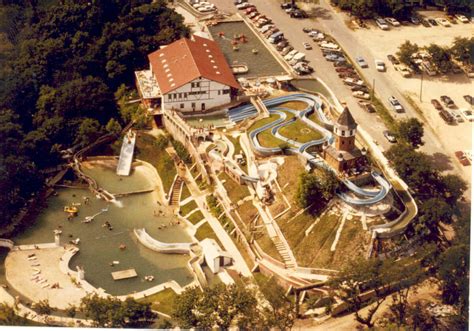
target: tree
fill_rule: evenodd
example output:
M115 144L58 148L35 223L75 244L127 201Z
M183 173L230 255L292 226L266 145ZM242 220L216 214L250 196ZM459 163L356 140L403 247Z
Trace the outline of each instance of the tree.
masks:
M265 306L263 311L265 319L266 326L270 328L276 328L280 330L291 330L292 327L296 319L296 311L294 302L286 296L284 289L276 283L274 279L269 279L261 288L262 293L268 301L269 306Z
M432 63L433 63L440 72L445 73L449 72L452 68L453 67L453 63L451 61L451 57L450 53L447 48L444 48L435 44L430 44L426 49L427 51L430 55Z
M76 315L77 311L77 307L73 305L69 304L67 308L66 309L66 315L71 318L74 318Z
M474 37L466 38L456 37L450 50L451 54L456 60L460 61L465 64L474 63Z
M44 299L34 304L34 308L37 310L38 314L43 315L50 315L53 311L57 310L55 308L51 307L48 300L46 299Z
M298 203L302 208L306 208L315 204L328 201L332 198L339 185L339 182L333 172L324 168L316 168L314 173L301 173L298 180L298 186L296 195L296 199Z
M144 327L151 324L157 317L157 314L151 310L151 303L144 303L138 302L132 298L128 298L124 301L114 297L101 297L94 293L87 296L81 299L80 309L85 315L85 316L93 321L95 327L103 327L122 328L131 327L135 328Z
M201 329L210 329L217 325L221 329L228 329L233 322L238 326L245 329L250 328L259 324L259 317L256 300L253 292L242 286L236 285L226 285L220 284L213 287L208 287L201 291L198 287L189 288L178 296L175 302L173 316L179 323L180 327L187 328L195 327Z
M413 225L417 235L427 242L440 242L440 222L446 223L450 223L453 215L453 208L442 199L436 198L430 198L422 203L419 207L419 214Z
M89 118L85 118L79 126L76 136L76 138L74 143L80 145L78 146L84 147L90 144L99 138L103 133L102 128L100 124L97 120Z
M374 325L374 315L390 293L395 291L398 298L402 300L403 296L408 296L408 292L405 288L413 286L418 280L421 273L420 266L416 263L408 261L395 261L394 259L378 260L367 260L359 258L351 261L346 267L329 282L330 287L333 289L335 296L347 304L349 310L354 312L355 318L358 322L365 325L371 329ZM371 299L364 299L362 294L372 290L373 294ZM360 311L367 304L369 308L364 316ZM404 307L399 305L395 310L400 312Z
M120 124L116 119L112 118L113 119L110 119L105 128L107 132L113 134L117 135L118 134L122 131L122 128Z
M11 326L24 326L29 324L27 319L18 315L17 314L14 308L4 303L3 303L1 304L0 305L0 325Z
M415 43L412 44L408 39L404 43L399 46L399 51L398 49L397 55L401 63L406 64L404 65L412 66L412 59L413 55L419 51L419 46Z
M397 126L397 135L403 142L407 143L415 149L425 144L422 139L424 134L423 123L418 120L419 119L413 118L408 119L400 121Z

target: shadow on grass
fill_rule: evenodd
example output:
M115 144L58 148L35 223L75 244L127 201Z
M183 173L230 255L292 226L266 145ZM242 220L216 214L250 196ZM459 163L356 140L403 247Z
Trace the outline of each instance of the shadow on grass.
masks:
M452 162L448 155L441 153L437 152L432 155L428 156L434 168L440 171L443 171L452 170L453 168Z

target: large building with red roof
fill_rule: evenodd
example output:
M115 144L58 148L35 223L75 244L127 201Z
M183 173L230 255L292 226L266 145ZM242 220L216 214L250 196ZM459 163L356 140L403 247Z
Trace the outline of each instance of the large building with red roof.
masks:
M161 97L161 106L167 109L174 109L184 113L203 112L231 103L240 86L236 80L221 50L216 42L195 35L192 39L182 38L148 55L151 69L141 72L143 76L147 76L147 80L139 81L138 86L143 99Z

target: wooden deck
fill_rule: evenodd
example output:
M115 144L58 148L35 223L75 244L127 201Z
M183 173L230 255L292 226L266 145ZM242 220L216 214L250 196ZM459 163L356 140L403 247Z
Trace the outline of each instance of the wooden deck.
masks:
M133 267L132 269L128 269L114 272L111 273L112 276L115 281L120 280L137 277L138 276L136 271Z

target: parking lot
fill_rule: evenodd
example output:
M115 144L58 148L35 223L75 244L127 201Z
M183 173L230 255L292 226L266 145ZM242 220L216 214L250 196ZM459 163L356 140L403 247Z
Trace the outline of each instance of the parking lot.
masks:
M442 141L451 157L455 151L472 149L472 124L466 121L453 125L445 123L431 103L431 99L438 99L442 95L447 95L451 97L459 109L464 108L473 109L463 98L463 95L474 94L474 80L469 78L464 74L452 74L445 76L439 75L431 77L424 74L422 85L420 75L409 78L403 78L400 73L396 71L392 65L387 59L387 54L396 54L399 45L408 40L421 46L427 46L433 42L441 46L449 46L457 36L471 38L474 24L470 23L466 24L461 23L453 24L449 27L437 26L425 27L421 25L403 25L399 27L391 26L389 31L383 31L377 27L372 22L368 22L369 29L355 29L354 34L359 42L368 48L372 53L374 59L384 60L387 65L387 70L384 74L389 76L401 93L411 98L421 110L426 121ZM442 12L420 12L427 17L442 17ZM468 166L464 170L468 177L471 170ZM374 66L373 62L368 64ZM420 90L422 95L420 100Z

